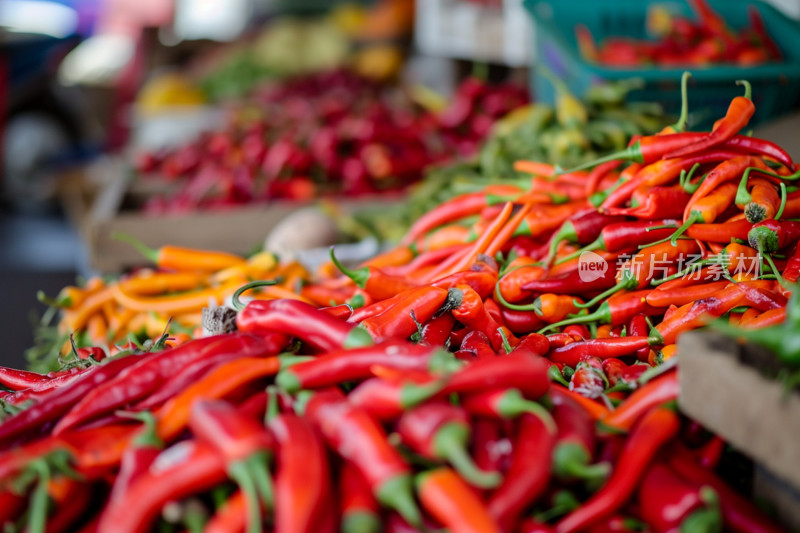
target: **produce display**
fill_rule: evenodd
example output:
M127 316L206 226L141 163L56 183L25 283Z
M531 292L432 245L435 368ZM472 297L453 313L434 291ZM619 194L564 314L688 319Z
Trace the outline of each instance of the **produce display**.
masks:
M514 110L495 123L489 136L476 157L433 167L427 172L424 180L412 188L410 202L398 215L387 220L386 213L375 213L369 220L380 235L390 240L399 239L412 222L437 205L461 193L479 190L489 184L527 184L524 180L526 173L515 168L515 162L523 159L549 163L567 168L590 162L603 155L624 149L633 137L654 134L669 123L658 103L625 102L628 92L640 86L640 81L636 80L594 85L579 99L572 95L561 80L551 79L558 92L555 106L536 103Z
M166 197L155 197L144 207L147 213L173 213L281 199L306 200L325 195L355 196L402 189L417 179L425 166L457 156L473 154L496 119L527 102L527 89L514 85L488 85L474 78L463 81L449 107L436 113L423 111L401 91L392 90L346 70L338 70L276 82L258 89L250 106L240 110L225 129L202 135L192 142L176 149L141 154L137 166L144 178L173 181L177 191Z
M520 159L514 167L530 174L525 186L498 184L453 198L419 217L398 246L351 270L333 259L294 295L273 295L276 272L239 287L228 310L219 309L216 331L165 350L170 334L112 356L89 350L85 363L47 374L0 368L5 418L0 425L0 521L36 533L44 531L344 531L561 532L584 531L782 531L749 498L733 489L715 470L725 455L725 442L678 413L677 337L708 323L764 342L763 327L780 328L784 341L766 340L787 367L796 369L800 292L793 290L800 271L800 207L794 162L781 148L765 140L739 135L755 110L746 82L745 95L735 98L712 132L685 132L682 120L582 170ZM248 263L212 252L163 249L149 254L159 268L152 276L177 276L245 269ZM179 289L134 276L150 301L194 298L188 284Z
M781 51L770 36L757 9L753 5L749 7L750 27L735 32L728 26L723 18L712 9L705 0L690 0L690 4L697 17L696 21L671 13L668 5L654 5L648 13L647 26L648 32L659 39L655 41L618 36L607 37L597 44L586 26L579 25L574 29L581 54L587 60L615 67L639 67L651 65L669 68L678 68L688 66L706 66L716 64L734 64L742 66L753 66L774 61L780 61L782 57Z
M37 335L39 342L27 354L31 368L41 372L50 372L67 363L71 366L89 366L88 356L97 361L122 351L139 348L163 333L169 334L168 346L176 346L202 334L202 309L211 305L224 305L241 285L255 279L276 278L282 281L260 294L266 298L294 297L302 283L309 281L311 275L297 262L278 263L274 254L266 252L256 253L247 258L223 252L206 253L175 246L166 246L154 251L128 236L120 235L120 239L127 240L142 251L144 256L152 260L154 268L143 268L117 279L90 278L83 286L64 287L54 299L40 293L38 298L60 312L57 323L51 324L55 317L49 312L43 319Z

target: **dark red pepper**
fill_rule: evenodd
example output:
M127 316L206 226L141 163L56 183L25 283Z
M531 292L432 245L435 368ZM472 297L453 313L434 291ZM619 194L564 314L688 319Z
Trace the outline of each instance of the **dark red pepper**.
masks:
M574 367L586 357L597 357L601 358L618 357L629 355L642 348L649 347L654 342L654 338L643 336L630 336L628 337L613 337L592 339L584 341L575 342L551 351L548 356L551 361Z

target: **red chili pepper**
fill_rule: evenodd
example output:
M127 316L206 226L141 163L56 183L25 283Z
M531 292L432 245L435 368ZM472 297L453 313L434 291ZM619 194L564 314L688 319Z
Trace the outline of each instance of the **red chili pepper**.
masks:
M489 514L505 529L516 523L521 513L542 495L550 483L552 450L555 444L555 432L538 416L525 414L520 417L513 445L511 463L502 484L491 496L488 503Z
M552 469L555 476L562 479L574 479L601 480L608 476L610 469L608 463L601 463L591 464L595 455L596 442L594 425L594 421L583 407L573 399L565 396L553 396L553 407L551 412L557 428L556 444L553 450L552 461Z
M242 491L238 490L229 497L227 501L222 504L204 526L203 533L238 533L246 530L247 523L247 503Z
M550 342L546 336L538 333L530 333L522 338L517 346L516 345L510 354L521 354L539 356L545 355L550 350Z
M311 533L319 531L323 503L331 493L331 478L328 460L324 444L314 429L304 419L292 414L281 414L269 421L268 425L272 434L279 445L277 469L275 479L275 532L304 532Z
M376 316L385 311L406 295L402 293L390 298L375 302L356 309L354 310L352 315L347 320L348 323L357 324L368 318Z
M267 351L268 345L258 337L247 335L233 335L196 339L161 354L157 357L143 360L96 387L85 395L59 422L53 430L57 434L141 399L153 391L187 365L199 360L219 356L254 357L270 355Z
M648 188L639 196L640 188L634 192L631 207L624 208L612 207L605 210L609 215L630 216L646 220L673 218L682 216L685 207L691 197L681 185L668 187L654 187Z
M648 289L646 290L622 292L615 294L606 300L593 312L585 315L581 315L551 324L544 329L548 330L572 324L583 324L594 323L609 324L613 326L624 324L635 316L640 315L656 315L661 311L650 305L647 300L653 291Z
M249 302L237 316L237 326L240 332L261 335L268 333L279 333L296 337L319 351L331 351L345 347L357 347L373 343L361 330L355 329L353 325L335 318L302 301L285 299L257 300Z
M551 361L574 367L586 357L598 357L602 359L612 357L620 357L632 354L641 348L648 347L655 341L652 337L640 336L631 336L627 337L615 337L592 339L571 343L565 346L551 351L548 357Z
M450 463L464 480L477 488L492 488L498 486L502 478L498 472L486 472L478 468L472 460L466 448L470 438L470 427L467 415L464 410L443 401L427 403L416 407L404 413L397 422L396 430L405 444L415 452L430 460L444 460Z
M348 320L353 314L354 310L352 306L348 304L341 304L336 306L320 308L320 310L340 320Z
M700 463L704 468L711 469L715 469L718 465L721 459L727 445L723 439L717 435L713 435L704 445L697 450L697 456Z
M498 354L493 348L489 339L485 334L479 331L471 330L464 337L456 355L462 360L465 356L467 361L473 358L493 358Z
M506 339L512 342L516 340L508 329L503 327L492 318L487 311L480 296L471 287L460 285L455 287L448 292L448 299L453 317L467 327L485 334L489 339L494 350L500 350L504 347L503 329Z
M704 526L708 529L720 529L722 525L718 509L707 509L707 505L712 503L715 496L712 489L684 480L676 474L665 464L655 463L644 473L638 492L639 509L642 517L655 532L673 531L679 529L684 522L690 519L696 527ZM696 523L696 519L703 522Z
M435 352L435 348L397 340L391 340L377 345L349 350L332 351L310 360L293 365L281 371L276 378L276 384L286 391L292 393L305 389L316 389L352 381L365 379L371 376L371 366L380 365L401 370L429 370L431 366L431 357Z
M519 195L519 188L508 188L503 191L498 189L489 194L485 191L483 192L469 193L455 197L441 204L435 209L427 213L418 219L407 232L400 244L408 246L426 233L442 225L459 220L468 216L480 213L485 207L504 203L509 200L508 194L513 197ZM499 195L502 191L503 197Z
M686 230L686 235L691 238L706 242L710 242L726 244L730 242L733 238L744 240L748 239L748 233L754 225L746 220L736 220L736 221L712 224L694 224Z
M680 333L704 325L712 317L718 317L734 308L745 298L746 289L738 284L729 284L728 286L710 297L688 303L678 309L669 317L656 326L656 330L661 339L659 343L665 345L674 343Z
M228 475L236 481L246 498L248 514L248 532L255 533L262 530L261 505L271 506L273 498L272 483L266 466L275 447L275 439L259 423L237 411L233 406L221 401L209 401L201 400L194 403L189 422L190 427L198 439L209 444L224 458Z
M102 512L98 526L97 533L140 533L148 530L166 502L180 499L216 486L227 479L224 460L211 446L190 440L181 442L162 452L148 471L138 478L123 497L114 502L110 502Z
M517 353L495 358L477 360L446 378L447 382L440 394L445 395L456 393L460 394L481 392L488 387L495 388L517 388L528 398L538 398L545 394L549 387L548 370L549 364L542 358Z
M572 254L558 259L557 264L579 257L582 252L600 250L615 253L629 250L658 241L671 236L678 225L678 220L666 219L664 220L656 220L625 222L610 225L603 228L597 240Z
M423 323L431 319L446 301L448 292L444 289L436 287L428 286L404 292L402 297L389 308L380 314L366 319L361 322L361 327L365 330L375 339L383 339L396 338L405 339L417 331L417 322Z
M661 404L675 400L678 396L679 386L677 372L673 370L650 381L632 393L619 407L602 418L603 425L621 431L628 431L641 418Z
M588 359L575 364L575 370L571 377L569 385L569 390L590 399L596 399L601 398L607 385L607 381L599 364L596 366L588 362L591 358L586 358Z
M637 383L642 374L650 368L649 365L641 364L637 364L627 365L620 360L615 358L610 358L602 360L602 365L603 371L611 387L621 383L626 384L633 388L638 387ZM644 354L645 358L649 354Z
M680 476L691 482L709 487L714 490L719 498L720 507L725 523L725 527L738 533L777 533L782 530L767 517L749 500L738 493L716 476L714 472L699 465L690 451L680 446L674 446L670 451L669 466Z
M388 442L384 430L367 412L348 401L340 391L328 389L313 396L306 406L306 415L321 432L327 441L344 459L353 463L361 472L367 480L377 499L384 504L398 511L406 521L413 525L419 526L423 522L412 496L412 481L409 467L394 448Z
M728 285L729 281L721 281L683 287L673 288L666 290L659 288L652 291L647 297L647 303L655 307L667 307L671 305L675 305L682 306L700 300L713 297Z
M424 380L406 380L398 379L390 380L379 378L368 379L357 386L348 394L348 401L354 405L359 407L378 420L393 420L397 418L406 410L434 396L443 388L444 384L428 375Z
M154 355L155 354L145 354L141 355L131 355L121 358L112 358L102 365L91 367L77 379L62 387L52 390L42 397L38 403L4 421L0 428L0 443L6 445L22 436L35 434L36 430L46 423L56 420L81 400L91 391L115 377L126 368Z
M484 504L469 487L462 480L456 472L446 467L442 467L419 474L416 480L417 492L424 508L435 518L450 531L454 533L500 533L500 529L495 522Z
M121 455L119 470L115 478L109 499L110 503L123 499L134 482L147 471L164 447L164 443L156 434L155 419L149 412L143 411L135 415L143 421L143 427L130 443L129 447Z
M367 481L361 473L352 463L345 462L340 466L338 491L341 511L341 533L378 533L381 529L381 519L378 505Z
M761 252L770 254L796 243L800 238L800 222L785 220L777 220L772 219L762 221L754 225L748 234L748 240L751 247Z
M51 388L56 384L66 382L67 380L80 374L81 370L76 368L53 377L47 375L4 367L0 367L0 385L1 385L13 391L18 391L28 389L35 391L45 390ZM56 380L54 384L53 380Z
M724 118L715 129L700 140L689 144L666 154L664 158L679 158L691 156L700 152L717 146L734 137L740 130L746 126L755 111L755 106L750 97L751 90L749 82L737 80L737 84L745 85L745 96L737 96L731 102Z
M800 278L800 246L798 246L787 263L782 273L784 279L790 282L797 282L798 278Z
M355 270L347 269L335 256L333 246L330 251L330 257L335 266L346 276L352 280L359 288L363 289L372 297L379 300L389 298L409 289L415 288L417 285L408 281L407 277L401 276L393 276L388 274L377 268L368 266Z
M590 243L599 237L602 228L610 224L622 222L625 220L623 216L615 216L612 214L606 214L596 209L580 211L566 220L552 236L550 240L550 249L545 263L549 264L555 257L559 244L563 242L578 243L576 244L585 245Z
M103 348L99 347L84 347L76 349L76 353L79 359L83 360L91 358L98 362L104 360L107 356L106 352Z
M532 293L549 293L558 294L581 295L590 292L607 289L615 284L615 269L609 268L597 277L588 278L578 269L573 270L565 274L553 277L538 280L525 283L521 288Z
M455 320L450 313L445 313L431 319L424 324L422 329L420 342L424 345L438 347L445 346L454 326Z
M636 488L646 468L662 446L675 437L679 429L679 419L673 411L661 407L651 411L637 424L627 441L618 462L605 485L578 509L568 515L556 524L556 532L565 533L581 530L615 513L628 499Z

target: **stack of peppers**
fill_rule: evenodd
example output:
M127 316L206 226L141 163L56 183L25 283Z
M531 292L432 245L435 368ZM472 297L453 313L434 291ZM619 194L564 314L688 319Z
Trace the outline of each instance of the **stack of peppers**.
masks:
M682 121L659 134L642 138L587 172L524 162L524 169L537 169L529 190L492 188L452 200L419 219L402 244L353 271L339 265L333 252L330 274L302 288L304 299L241 299L259 283L244 285L234 297L236 332L193 339L176 348L116 355L86 369L55 377L2 368L5 408L15 411L0 424L0 522L29 531L143 532L148 531L404 532L446 529L453 532L782 531L752 501L731 488L715 471L726 444L677 412L676 338L713 320L748 332L784 322L793 328L800 320L798 297L787 300L800 271L798 213L794 162L775 144L738 134L754 111L748 94L735 99L712 132L686 133ZM787 364L797 364L798 351L777 345ZM570 198L565 204L552 202L553 192ZM699 257L689 267L682 258L693 253ZM468 227L468 241L452 228Z

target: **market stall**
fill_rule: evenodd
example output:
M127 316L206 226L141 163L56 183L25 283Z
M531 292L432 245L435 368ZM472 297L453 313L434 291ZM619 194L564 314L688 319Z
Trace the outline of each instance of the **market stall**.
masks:
M612 12L593 13L606 3L532 2L436 2L416 10L416 31L430 31L453 3L461 14L492 16L492 24L519 24L509 13L528 12L534 52L511 53L475 27L475 50L446 44L450 34L409 36L413 3L387 0L368 7L344 6L310 19L274 15L209 68L207 53L142 85L126 148L74 168L61 180L58 200L87 247L87 276L55 293L30 295L46 306L24 369L0 366L0 523L10 531L397 532L778 532L800 527L797 373L800 359L800 196L795 148L779 136L800 101L800 23L762 2L620 2ZM421 72L432 54L445 63L449 95ZM468 53L481 54L494 64L462 63ZM321 45L297 38L314 33Z

